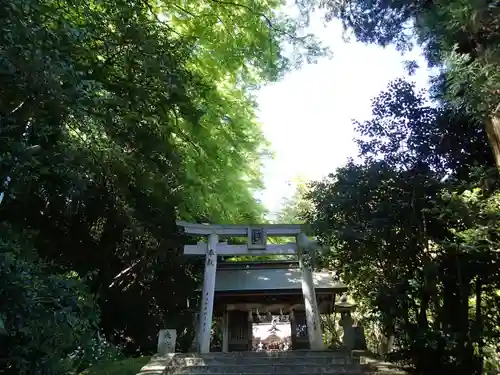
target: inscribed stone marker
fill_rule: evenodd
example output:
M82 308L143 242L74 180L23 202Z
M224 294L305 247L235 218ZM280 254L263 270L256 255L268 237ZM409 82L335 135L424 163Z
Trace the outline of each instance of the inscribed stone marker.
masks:
M158 346L157 351L159 356L165 355L168 353L174 353L176 344L176 329L163 329L159 331L158 342Z

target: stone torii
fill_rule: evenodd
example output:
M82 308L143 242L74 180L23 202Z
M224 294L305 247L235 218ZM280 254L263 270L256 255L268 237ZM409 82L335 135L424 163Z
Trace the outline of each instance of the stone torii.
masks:
M301 271L301 283L304 300L309 342L311 350L323 350L323 343L320 319L315 292L311 267L311 259L314 251L319 249L317 242L309 239L303 232L301 225L289 224L235 225L219 225L195 224L181 221L177 221L177 225L183 228L185 234L207 238L207 242L184 246L184 255L205 255L205 264L202 299L198 335L199 352L204 353L210 352L210 342L217 263L217 256L260 255L285 254L290 255L297 254ZM219 235L233 237L247 237L247 245L230 245L219 242ZM267 237L295 237L296 241L285 244L267 244Z

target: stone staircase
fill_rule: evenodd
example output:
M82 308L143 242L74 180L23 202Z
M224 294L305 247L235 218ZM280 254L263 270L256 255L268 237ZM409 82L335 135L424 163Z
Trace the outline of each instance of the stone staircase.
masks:
M342 351L290 351L273 353L259 352L239 352L199 354L194 353L182 354L173 354L162 357L156 356L145 366L141 370L140 375L265 375L280 374L287 375L360 375L369 372L360 362L359 357L354 357Z

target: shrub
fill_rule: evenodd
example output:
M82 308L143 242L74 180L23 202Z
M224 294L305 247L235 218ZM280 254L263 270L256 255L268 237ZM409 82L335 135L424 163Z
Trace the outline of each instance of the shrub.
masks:
M150 357L139 357L137 358L130 358L119 361L109 361L101 363L91 367L80 374L81 375L134 375L138 374L141 368L149 361Z
M88 347L97 330L98 314L83 281L74 273L62 271L39 258L34 250L28 233L18 233L3 225L0 229L0 313L4 319L7 335L4 339L4 355L6 355L5 374L54 375L71 373L79 359L74 355L76 349Z

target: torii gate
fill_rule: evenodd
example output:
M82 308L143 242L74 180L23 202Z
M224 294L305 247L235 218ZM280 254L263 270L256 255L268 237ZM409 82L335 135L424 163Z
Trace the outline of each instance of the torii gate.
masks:
M247 226L243 225L217 225L195 224L181 221L177 221L177 225L184 228L185 234L208 237L207 243L199 243L195 245L184 245L184 255L205 255L205 264L203 290L200 317L199 338L198 336L199 349L200 353L208 353L210 349L211 326L212 322L217 261L217 255L226 256L251 255L294 254L298 256L302 279L302 287L310 346L312 350L323 350L322 331L313 281L310 258L310 252L318 248L317 242L309 240L303 232L300 225L293 225L271 224ZM234 237L248 237L247 245L229 245L225 243L219 243L219 235ZM296 242L284 244L267 244L267 236L272 237L296 237Z

